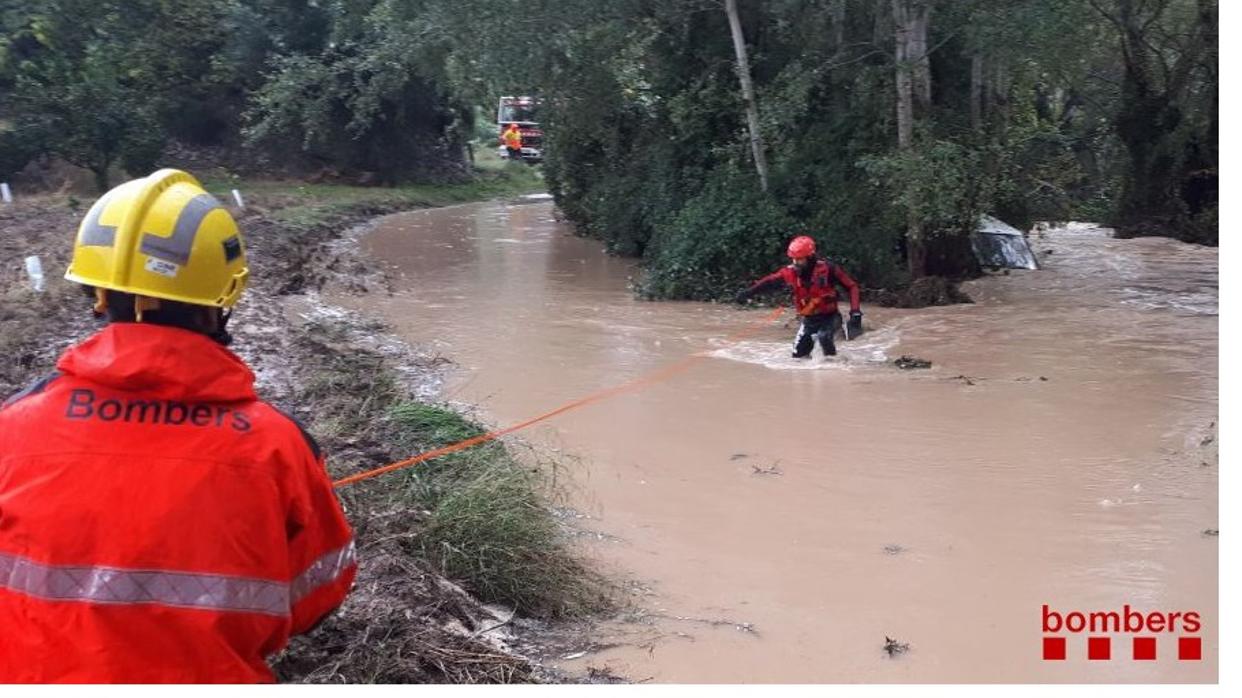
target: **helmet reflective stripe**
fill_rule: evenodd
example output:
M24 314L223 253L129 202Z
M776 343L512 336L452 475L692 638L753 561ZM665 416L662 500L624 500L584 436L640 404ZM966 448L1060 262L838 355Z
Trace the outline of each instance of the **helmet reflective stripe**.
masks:
M173 234L166 238L147 233L143 235L140 247L142 253L182 265L188 263L194 240L202 221L211 211L223 208L215 198L209 194L204 193L193 198L182 210L175 224Z
M116 226L104 226L99 223L100 217L110 198L106 195L98 200L91 208L83 225L79 244L86 246L111 247L115 244Z

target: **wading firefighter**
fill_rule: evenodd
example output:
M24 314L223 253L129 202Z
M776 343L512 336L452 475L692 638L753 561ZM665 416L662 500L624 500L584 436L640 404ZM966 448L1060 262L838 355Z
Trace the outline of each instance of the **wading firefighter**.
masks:
M848 340L862 333L862 317L858 284L839 265L816 257L814 240L807 236L797 236L790 242L787 251L791 264L761 279L736 295L735 300L742 303L756 294L787 288L792 290L794 307L801 319L791 355L795 358L809 358L817 339L825 356L836 355L834 336L842 321L837 302L836 284L840 284L848 291L851 311L845 334Z

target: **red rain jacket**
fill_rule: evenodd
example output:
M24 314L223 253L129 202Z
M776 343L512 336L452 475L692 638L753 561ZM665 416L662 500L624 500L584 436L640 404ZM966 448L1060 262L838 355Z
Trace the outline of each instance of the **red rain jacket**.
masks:
M749 288L748 292L753 294L765 291L782 284L792 288L794 306L799 315L806 316L837 313L837 299L834 281L845 287L849 291L851 312L860 310L860 292L857 283L839 266L821 259L816 261L811 276L811 283L803 285L799 270L794 265L789 265L761 279Z
M146 683L269 682L274 678L264 659L284 647L291 635L305 632L344 600L356 572L352 535L313 441L290 419L255 397L252 373L239 358L201 333L150 324L116 323L64 353L54 373L0 406L0 684L24 682Z

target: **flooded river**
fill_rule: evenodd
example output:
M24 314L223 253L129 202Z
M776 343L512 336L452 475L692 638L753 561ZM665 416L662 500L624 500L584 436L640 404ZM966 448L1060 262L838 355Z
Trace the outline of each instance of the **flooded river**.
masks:
M964 286L978 303L919 311L864 307L869 331L831 360L794 361L788 354L795 325L772 322L739 344L724 338L763 319L767 311L727 305L637 302L626 287L634 263L605 255L597 243L573 237L547 202L472 205L389 216L361 241L364 248L394 272L398 293L332 300L378 314L410 342L430 347L459 362L442 399L477 405L487 422L503 427L700 352L706 356L667 380L566 414L524 432L524 438L564 460L573 475L571 501L591 554L616 579L631 580L640 620L605 624L591 653L554 664L609 668L634 680L669 682L1214 681L1217 675L1217 538L1206 530L1217 529L1217 251L1159 239L1121 241L1087 225L1055 229L1031 237L1043 270L990 276ZM1176 633L1160 633L1156 661L1133 661L1129 634L1112 632L1111 661L1087 661L1086 633L1068 637L1066 661L1042 659L1042 605L1057 611L1197 611L1202 617L1203 660L1178 661ZM904 353L933 361L931 370L902 371L891 362ZM882 650L887 637L910 647L894 657Z

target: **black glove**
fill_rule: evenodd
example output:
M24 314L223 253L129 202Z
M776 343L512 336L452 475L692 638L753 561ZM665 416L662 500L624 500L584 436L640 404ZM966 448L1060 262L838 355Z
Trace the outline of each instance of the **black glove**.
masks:
M744 290L740 291L734 296L734 302L739 304L744 303L752 296L748 288Z
M862 311L851 311L846 328L846 335L847 339L852 339L863 333L862 316Z

